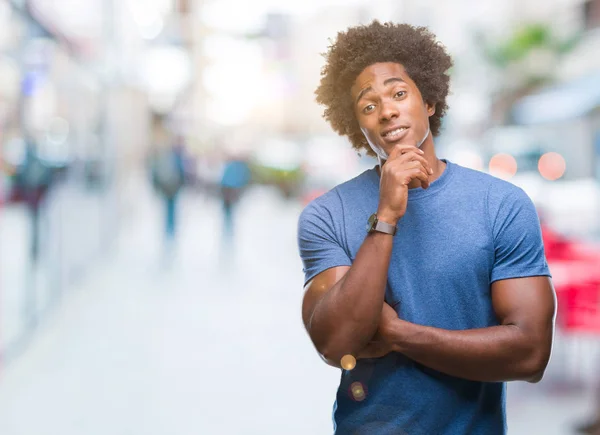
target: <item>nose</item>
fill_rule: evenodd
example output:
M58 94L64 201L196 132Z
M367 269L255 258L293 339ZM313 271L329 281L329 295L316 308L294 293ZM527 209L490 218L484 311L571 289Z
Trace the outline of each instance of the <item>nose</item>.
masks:
M380 118L380 122L386 122L396 118L399 116L397 105L392 101L385 101L385 100L381 102Z

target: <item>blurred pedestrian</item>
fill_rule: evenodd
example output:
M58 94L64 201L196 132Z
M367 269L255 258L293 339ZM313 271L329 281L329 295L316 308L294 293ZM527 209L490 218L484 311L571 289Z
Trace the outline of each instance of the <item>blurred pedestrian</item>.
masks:
M36 293L33 277L40 260L40 243L42 235L42 212L48 192L51 187L53 179L53 170L39 155L36 142L33 138L26 138L26 149L24 161L17 168L14 176L16 195L26 204L30 222L30 235L29 258L31 268L28 272L23 301L23 318L28 327L34 327L37 322Z
M302 316L307 331L320 356L332 365L343 369L333 414L335 434L460 434L497 435L506 433L505 382L516 380L538 382L542 377L550 356L554 326L555 298L542 242L539 220L534 205L524 191L510 183L437 157L434 142L446 110L452 60L444 48L426 28L375 22L338 33L337 40L330 46L316 94L318 102L325 106L325 117L337 133L348 136L354 148L379 158L379 164L312 201L301 214L298 225L298 243L306 277Z
M17 167L15 177L15 187L18 192L18 196L22 198L28 209L30 218L31 228L30 257L32 264L36 264L39 258L40 230L40 220L41 210L48 191L51 186L53 175L52 168L38 155L36 143L31 137L26 140L26 149L25 158L22 164Z
M249 166L245 159L233 156L227 159L224 164L223 171L220 182L220 192L222 203L223 217L223 234L228 241L233 237L234 231L234 217L235 209L244 191L250 183L251 175Z
M575 429L576 433L594 435L600 435L600 406L597 406L596 414L588 421L577 425Z
M184 143L182 137L177 136L174 142L163 147L156 149L152 157L151 162L152 181L155 189L162 198L164 206L164 229L165 241L169 249L175 241L177 230L177 220L178 196L185 182Z

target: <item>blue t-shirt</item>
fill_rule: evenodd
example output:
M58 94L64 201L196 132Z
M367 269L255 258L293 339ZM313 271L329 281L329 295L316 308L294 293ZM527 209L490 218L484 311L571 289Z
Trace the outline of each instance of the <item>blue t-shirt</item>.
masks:
M462 330L499 325L491 301L491 283L497 280L522 277L550 275L544 252L538 215L532 202L523 190L508 182L446 161L447 165L442 175L425 190L421 188L410 189L406 214L399 222L390 264L385 299L398 313L400 318L417 324L452 330ZM448 434L491 435L506 433L505 383L475 382L447 375L424 366L398 353L391 353L382 358L360 360L352 371L343 370L333 413L335 434L420 435ZM377 209L379 197L379 174L372 168L314 200L303 211L299 219L298 242L307 282L327 268L351 265L365 237L367 220ZM364 392L356 401L351 388L360 382Z

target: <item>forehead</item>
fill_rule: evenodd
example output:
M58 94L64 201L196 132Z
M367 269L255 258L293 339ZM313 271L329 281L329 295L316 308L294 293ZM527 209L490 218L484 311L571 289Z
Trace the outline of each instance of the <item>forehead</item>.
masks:
M410 78L403 65L399 63L391 62L386 62L384 63L375 63L365 68L356 78L351 88L351 92L353 96L357 95L363 89L383 84L384 81L390 78L400 78L408 84L410 85L414 85L414 83Z

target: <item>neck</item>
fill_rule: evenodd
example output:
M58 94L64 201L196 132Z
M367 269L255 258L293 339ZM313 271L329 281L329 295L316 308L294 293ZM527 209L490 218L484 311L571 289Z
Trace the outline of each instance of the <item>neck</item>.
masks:
M432 135L429 135L425 141L420 148L424 152L424 156L433 170L434 172L430 177L430 182L432 182L439 178L444 170L446 164L437 157L433 140ZM420 186L420 182L417 181L417 185Z

